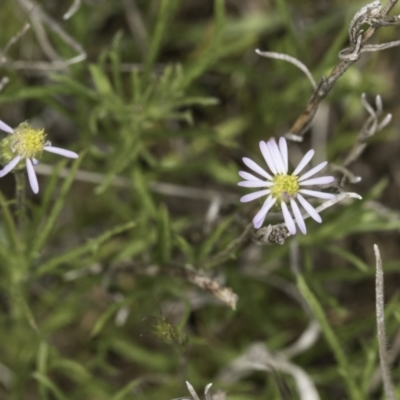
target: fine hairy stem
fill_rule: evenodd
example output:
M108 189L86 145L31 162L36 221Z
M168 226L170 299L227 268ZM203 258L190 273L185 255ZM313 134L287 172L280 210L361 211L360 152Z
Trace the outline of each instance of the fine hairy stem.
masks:
M396 400L394 388L391 378L389 363L389 359L386 346L386 336L384 314L384 279L381 256L380 255L379 247L375 243L374 250L376 261L376 308L377 330L380 360L381 371L384 389L387 400Z
M22 237L24 230L25 215L25 211L26 189L25 191L26 179L24 173L18 172L15 174L16 184L16 207L17 223L18 231L20 238Z

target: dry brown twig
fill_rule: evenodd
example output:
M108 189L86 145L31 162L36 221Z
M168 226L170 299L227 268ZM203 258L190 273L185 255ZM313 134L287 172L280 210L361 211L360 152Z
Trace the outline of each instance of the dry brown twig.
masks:
M334 68L328 78L322 77L318 85L318 89L314 93L305 109L292 126L290 130L290 134L296 136L303 136L312 122L316 112L320 103L327 95L336 82L347 70L347 69L359 59L361 53L365 52L378 51L391 47L400 45L400 41L397 41L380 45L367 45L365 44L375 33L380 27L400 24L399 16L393 17L386 16L392 9L399 0L389 0L383 8L380 4L380 1L375 1L360 9L355 15L350 23L349 32L350 47L342 50L339 54L340 61ZM366 24L370 26L365 32L360 28Z
M286 137L291 140L302 141L302 137L306 132L312 123L318 109L320 102L325 98L336 82L347 70L354 63L360 58L361 53L379 51L400 45L400 40L382 44L374 45L365 44L375 33L380 28L386 26L391 26L400 24L400 16L389 17L388 14L399 0L389 0L385 6L381 6L380 0L376 0L360 9L354 16L349 26L349 41L350 46L340 51L338 55L340 61L333 69L331 73L328 77L322 77L309 102L305 109L292 126ZM309 77L312 75L306 66L299 61L293 62L292 57L282 54L257 51L257 53L266 57L282 59L291 62L300 68L313 83L314 80ZM363 25L369 25L369 27L365 32L361 29Z
M130 262L126 262L114 266L110 273L116 273L119 271L131 271L136 274L150 276L165 275L182 278L206 292L208 292L228 306L233 310L235 310L239 296L230 288L225 286L208 276L204 270L194 268L190 265L170 264L164 266L152 265L142 265L138 263Z

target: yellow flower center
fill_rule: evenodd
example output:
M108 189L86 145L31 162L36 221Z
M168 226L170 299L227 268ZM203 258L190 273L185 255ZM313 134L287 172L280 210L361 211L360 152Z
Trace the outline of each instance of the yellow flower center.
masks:
M277 198L281 200L287 201L291 198L294 198L297 193L299 192L299 188L298 177L294 175L288 175L278 174L273 177L273 185L270 190L273 197Z
M7 137L10 139L10 146L11 150L16 154L14 155L19 155L23 158L38 158L42 154L46 136L43 129L39 130L32 127L26 122L22 122L14 131L15 132Z

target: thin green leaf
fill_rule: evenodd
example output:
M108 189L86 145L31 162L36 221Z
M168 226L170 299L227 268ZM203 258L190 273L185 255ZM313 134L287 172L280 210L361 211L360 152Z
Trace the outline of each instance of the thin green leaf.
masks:
M76 174L78 169L84 158L84 154L81 154L79 158L74 162L68 176L65 180L61 188L60 193L54 205L49 213L48 218L43 227L38 233L36 240L33 242L31 250L31 257L36 257L38 253L45 244L53 229L55 225L57 219L64 205L66 197L73 183Z
M95 253L101 245L107 241L114 236L124 232L132 228L137 224L132 221L125 224L119 225L108 231L96 238L88 240L86 243L71 250L59 256L53 258L40 266L37 270L35 274L37 276L50 272L61 264L64 263L70 262L79 258L90 252Z
M171 233L171 229L168 210L164 205L161 205L159 212L158 222L159 224L158 231L159 229L158 237L159 259L161 264L167 265L171 260L172 246Z
M309 305L315 317L319 323L326 340L335 357L339 367L339 372L347 386L348 395L351 400L363 400L360 390L356 384L353 372L346 355L340 344L338 339L334 331L330 325L323 309L317 299L309 288L303 276L298 274L297 279L297 286L300 292Z
M38 372L34 372L32 375L35 379L50 390L52 394L56 397L57 400L68 400L68 399L54 383L46 376Z

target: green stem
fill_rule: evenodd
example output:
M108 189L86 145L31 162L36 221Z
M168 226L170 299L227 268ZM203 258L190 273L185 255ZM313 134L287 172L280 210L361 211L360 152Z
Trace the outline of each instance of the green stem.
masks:
M18 233L21 241L24 234L25 216L26 217L25 213L26 193L25 187L26 185L26 180L24 172L18 172L15 174L16 184L16 204L17 210L16 209Z
M341 346L333 328L331 327L322 307L308 286L302 275L297 275L297 286L300 292L310 307L314 316L319 323L322 331L328 344L336 359L339 369L339 373L343 378L347 386L349 399L354 400L362 400L363 397L355 382L356 381L354 376L353 369L349 363L345 353Z

